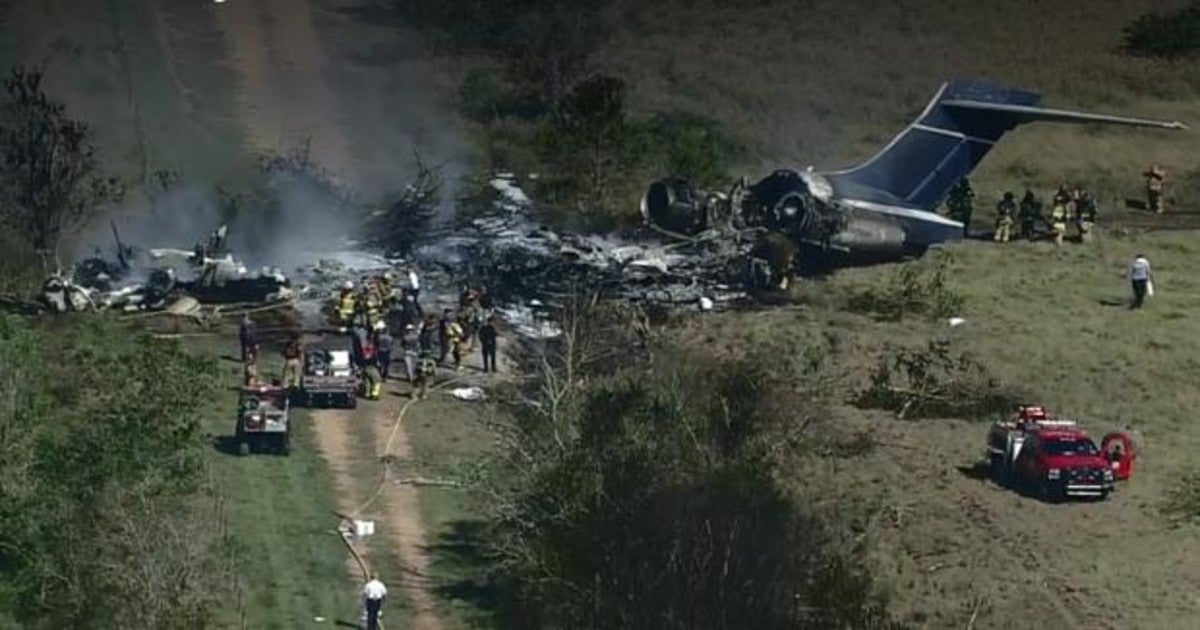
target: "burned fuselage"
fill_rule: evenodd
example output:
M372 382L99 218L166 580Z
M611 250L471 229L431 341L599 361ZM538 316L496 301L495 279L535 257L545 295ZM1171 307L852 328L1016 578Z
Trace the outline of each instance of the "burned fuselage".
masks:
M944 83L919 116L874 156L853 168L826 172L778 170L752 185L740 180L726 193L704 193L675 177L652 184L642 200L642 212L648 224L675 237L693 238L706 233L740 238L745 230L784 235L800 247L816 248L820 257L799 257L800 266L822 259L837 262L873 262L920 254L931 246L962 238L965 226L934 212L954 184L971 172L1005 133L1021 124L1038 121L1086 124L1111 124L1173 130L1187 129L1182 123L1094 114L1039 107L1039 94L979 81L957 80Z
M819 173L778 170L754 184L747 184L745 179L735 182L726 194L698 190L681 178L671 178L652 183L642 201L641 213L649 225L674 237L693 238L706 233L725 236L736 232L744 237L769 233L783 234L808 252L820 252L830 258L843 259L852 253L862 260L888 259L920 254L928 245L961 236L961 225L945 219L941 231L926 218L922 222L906 221L904 216L859 208L836 198L829 180Z

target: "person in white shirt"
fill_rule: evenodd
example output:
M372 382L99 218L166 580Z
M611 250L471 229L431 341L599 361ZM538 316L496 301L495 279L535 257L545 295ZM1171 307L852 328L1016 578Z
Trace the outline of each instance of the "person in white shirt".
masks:
M1133 296L1133 300L1130 309L1142 308L1146 296L1148 292L1152 292L1153 277L1150 263L1146 257L1142 254L1138 254L1130 266L1129 275L1132 284Z
M384 584L379 580L377 575L371 574L371 580L363 587L363 593L364 605L368 630L378 630L382 606L387 595L387 590Z
M415 300L419 297L420 285L418 276L415 270L410 268L408 271L409 288Z

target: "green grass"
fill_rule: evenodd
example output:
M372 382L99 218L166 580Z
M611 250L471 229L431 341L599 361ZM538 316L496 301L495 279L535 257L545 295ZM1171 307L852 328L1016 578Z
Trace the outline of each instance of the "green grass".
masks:
M420 491L421 515L431 553L431 570L438 585L434 591L439 607L439 613L446 627L486 627L491 625L490 614L496 595L487 581L486 570L478 543L480 530L485 525L482 507L469 489L428 486ZM412 466L406 467L408 473L430 478L461 479L495 447L492 435L482 423L498 411L491 404L457 402L440 393L424 403L415 404L405 421L413 456Z
M315 447L303 412L295 415L292 454L286 458L262 453L243 457L214 448L209 453L209 470L218 492L224 497L227 526L238 550L237 573L243 600L222 608L222 627L287 628L314 626L313 617L322 616L330 622L341 617L354 621L357 589L346 579L344 546L334 532L337 522L331 511L337 508L328 473ZM229 388L211 406L203 429L217 438L233 434L241 365L222 359L222 371ZM235 354L236 343L217 346L205 344L198 350L215 354Z

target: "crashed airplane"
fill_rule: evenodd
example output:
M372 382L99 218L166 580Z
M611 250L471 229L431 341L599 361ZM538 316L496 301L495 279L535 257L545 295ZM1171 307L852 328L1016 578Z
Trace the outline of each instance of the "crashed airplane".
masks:
M963 225L933 211L955 183L970 173L1003 135L1020 124L1039 121L1091 124L1112 124L1178 130L1186 129L1185 124L1078 112L1040 107L1040 94L977 81L957 80L944 83L919 116L871 159L850 169L827 172L778 170L751 186L743 178L727 194L698 192L682 179L672 178L653 183L643 197L641 211L648 225L677 238L715 237L748 230L786 235L797 246L815 250L835 264L889 260L922 254L928 247L963 237Z

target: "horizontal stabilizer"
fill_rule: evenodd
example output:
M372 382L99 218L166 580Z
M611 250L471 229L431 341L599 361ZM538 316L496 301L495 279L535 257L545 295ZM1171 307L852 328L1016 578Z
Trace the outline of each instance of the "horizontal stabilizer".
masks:
M993 112L1011 117L1014 124L1038 121L1086 124L1091 123L1111 124L1179 130L1187 130L1187 126L1179 121L1161 121L1055 109L1019 105L963 100L948 100L941 103L943 107L954 109Z
M1087 113L1040 107L1040 94L979 81L956 80L944 84L918 117L877 154L866 162L853 168L826 174L837 195L865 201L933 211L956 182L970 173L1006 132L1024 123L1039 121L1086 124L1110 124L1180 130L1188 128L1182 123Z

